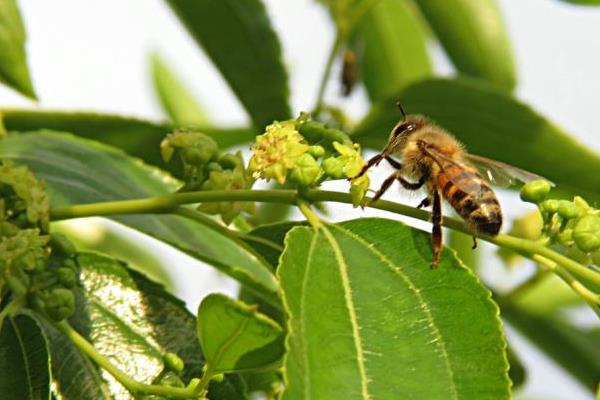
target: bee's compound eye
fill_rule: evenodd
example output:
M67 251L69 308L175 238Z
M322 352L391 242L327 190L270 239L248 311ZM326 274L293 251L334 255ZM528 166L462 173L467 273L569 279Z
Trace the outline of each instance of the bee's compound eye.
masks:
M416 125L412 123L403 123L395 128L393 133L394 137L396 137L402 134L411 132L415 130L416 129Z

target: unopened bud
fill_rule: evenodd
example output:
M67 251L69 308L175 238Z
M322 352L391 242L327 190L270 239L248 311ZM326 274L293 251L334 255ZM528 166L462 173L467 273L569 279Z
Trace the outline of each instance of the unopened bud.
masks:
M597 215L586 215L577 221L573 229L573 238L575 243L579 249L585 252L591 252L600 248L600 217Z
M537 204L544 200L546 196L550 191L551 187L550 183L546 180L540 179L528 183L522 187L520 194L521 199L524 201L533 203Z

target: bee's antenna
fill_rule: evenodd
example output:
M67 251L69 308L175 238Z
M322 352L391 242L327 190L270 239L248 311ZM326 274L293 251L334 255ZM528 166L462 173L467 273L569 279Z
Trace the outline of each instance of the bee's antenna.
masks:
M396 101L398 102L396 104L402 114L402 119L404 120L406 118L406 114L404 110L400 101Z

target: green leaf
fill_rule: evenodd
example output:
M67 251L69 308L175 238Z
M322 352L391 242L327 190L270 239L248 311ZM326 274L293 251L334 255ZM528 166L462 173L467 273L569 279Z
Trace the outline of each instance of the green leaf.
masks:
M501 303L502 315L510 325L514 327L530 341L547 355L553 359L576 379L591 391L595 391L600 373L600 334L593 331L585 331L565 321L554 314L537 315L508 303Z
M210 122L206 116L202 108L194 97L166 63L157 53L151 55L150 60L151 72L153 80L155 92L164 111L171 121L180 126L203 126L210 125Z
M250 306L220 294L212 294L204 298L198 309L197 332L208 366L215 373L251 370L274 366L282 357L284 352L283 339L283 331L279 325L264 315L257 312L255 306Z
M490 292L482 286L471 272L458 261L452 252L445 250L437 270L430 269L432 255L429 235L391 220L365 218L334 225L326 225L318 231L305 227L295 227L288 234L278 273L289 320L285 369L287 386L283 396L284 400L309 398L328 399L405 398L426 399L506 399L510 397L505 346L497 306L490 300Z
M457 70L464 74L485 79L505 89L513 89L516 83L516 71L509 40L496 0L460 0L449 2L445 0L416 0L417 3Z
M306 224L302 222L284 222L280 223L262 225L257 227L243 236L241 237L247 244L251 246L267 260L272 266L274 271L277 268L280 256L283 251L284 245L284 239L288 231L299 224L304 225Z
M590 6L595 6L600 5L600 0L562 0L562 1L577 5Z
M526 105L511 97L503 91L481 81L461 78L453 80L438 79L421 82L411 86L399 95L408 113L425 115L450 132L466 145L469 152L494 159L540 174L556 183L559 189L578 194L591 200L600 199L600 174L589 173L600 169L600 157L576 141L562 130ZM366 146L381 150L387 142L389 133L400 117L392 98L375 106L357 129L352 138Z
M36 95L31 80L27 66L27 60L25 46L26 38L26 34L16 0L5 0L0 3L0 81L10 87L24 95L32 99L36 99Z
M584 300L559 278L554 275L548 274L533 286L528 288L515 299L514 298L513 303L524 310L540 315L548 315L565 308L584 304Z
M361 76L372 101L382 100L396 93L409 84L428 77L432 75L432 68L427 49L427 36L422 22L412 4L403 0L381 0L368 11L357 27L354 39L356 50L359 55Z
M173 291L174 285L167 263L163 261L147 247L142 244L128 232L124 232L120 229L102 224L95 224L91 221L83 227L79 224L68 221L53 223L52 228L52 233L59 232L66 234L79 251L93 251L105 254L126 262L132 268L143 273L151 279L162 283L168 290ZM90 227L95 231L93 235L88 234Z
M186 363L182 376L185 381L200 376L204 362L195 332L195 318L187 310L184 303L166 292L162 286L151 281L112 258L93 253L80 253L77 259L81 269L79 280L81 286L76 290L78 310L69 321L76 330L87 338L101 354L108 358L112 363L137 381L150 383L164 371L163 355L167 352L175 353ZM99 391L100 387L95 386L94 366L83 369L78 373L76 369L69 368L70 362L80 366L82 361L71 343L66 341L59 347L53 347L53 367L61 388L68 388L73 391L67 399L76 399L75 393L81 393L81 385L88 385ZM128 399L133 397L109 375L103 372L101 376L105 382L111 397ZM46 326L53 335L61 335L52 326ZM227 377L222 385L228 386L232 384ZM223 400L227 397L215 397Z
M50 345L52 375L55 386L52 391L56 398L67 400L78 400L87 398L101 400L113 400L108 384L103 378L100 370L86 355L79 352L67 338L45 319L36 313L35 318L42 327Z
M510 344L507 348L507 357L510 367L509 372L509 376L512 383L512 390L516 389L522 386L526 382L527 376L527 372L518 355L514 351Z
M7 399L32 400L50 399L50 384L51 380L50 363L50 356L47 341L39 324L27 312L5 320L0 335L0 386L1 397Z
M177 127L166 123L158 123L140 119L115 115L86 112L74 112L42 111L18 109L0 109L0 114L3 118L6 130L24 132L45 129L71 133L119 148L131 155L140 158L149 164L161 167L175 173L179 172L181 168L178 163L165 164L160 154L160 143L167 133L172 132ZM250 141L254 139L256 132L248 128L238 128L220 129L201 126L198 130L212 137L222 149Z
M287 81L287 73L282 63L280 43L271 25L263 3L259 0L166 0L193 37L204 50L222 74L249 114L256 128L262 128L274 120L289 119L291 114L288 102L289 91Z
M0 158L13 160L19 164L26 164L37 177L45 181L50 195L52 207L125 199L144 198L172 193L178 188L178 183L156 169L149 167L119 151L94 142L77 138L70 135L46 131L34 133L11 134L0 142ZM253 253L239 246L237 242L203 225L173 215L124 215L110 218L116 221L170 244L198 259L206 262L235 278L266 298L276 302L277 283L268 266Z

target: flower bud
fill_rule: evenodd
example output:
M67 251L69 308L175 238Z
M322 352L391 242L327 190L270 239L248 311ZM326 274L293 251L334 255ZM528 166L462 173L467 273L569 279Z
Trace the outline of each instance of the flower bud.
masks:
M362 204L362 202L368 189L370 184L370 180L366 173L360 177L352 180L351 183L350 193L352 197L353 206L357 207Z
M72 242L62 233L52 233L50 236L50 245L54 253L68 257L73 257L76 253L76 249Z
M71 315L75 309L75 299L71 290L63 288L56 288L44 297L44 309L50 318L57 322L61 321Z
M573 244L573 229L568 228L559 232L556 236L558 243L564 246L569 246Z
M316 161L310 154L306 153L299 157L296 161L292 170L291 177L292 179L302 186L309 186L317 182L318 178L321 176L322 172L320 165Z
M560 216L565 219L572 219L580 215L581 211L579 207L572 202L567 200L558 200L558 206L557 211Z
M241 153L242 152L239 152L235 154L227 153L222 155L218 161L222 168L225 169L233 169L238 166L243 166L243 159Z
M57 277L60 284L67 288L71 289L75 286L76 282L76 277L75 272L71 269L67 267L61 267L56 269L55 273Z
M573 229L573 238L575 243L579 249L585 252L591 252L600 248L600 216L596 215L586 215L579 219L576 223Z
M550 199L544 201L540 203L540 208L544 211L551 214L557 212L559 204L559 200Z
M307 151L311 155L315 158L317 158L321 157L325 155L325 150L322 146L316 145L312 145L314 146L310 146Z
M206 169L209 173L212 172L218 172L223 171L223 167L219 163L215 162L211 162L207 164Z
M178 373L184 370L184 362L177 354L169 352L164 355L163 359L166 367L170 370Z
M345 177L344 169L345 163L343 160L337 157L330 157L322 161L322 167L326 175L334 179L341 179Z
M528 183L521 188L520 196L523 201L537 204L544 200L544 199L550 191L551 187L550 183L546 180L540 179Z

